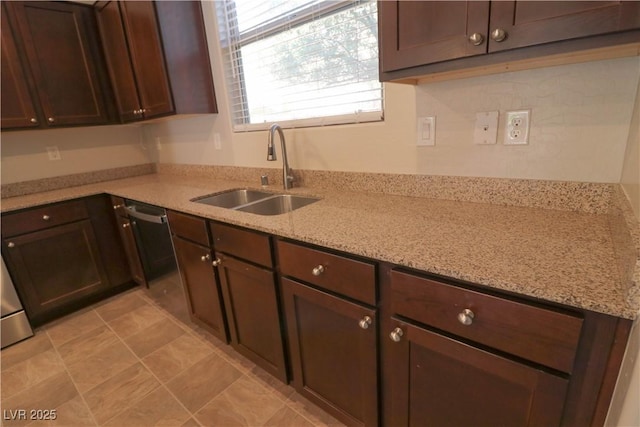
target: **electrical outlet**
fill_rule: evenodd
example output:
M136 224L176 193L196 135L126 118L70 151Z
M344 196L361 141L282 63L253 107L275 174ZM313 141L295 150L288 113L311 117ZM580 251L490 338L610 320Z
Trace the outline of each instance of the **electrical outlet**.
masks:
M517 145L528 144L528 139L530 124L530 110L523 110L519 111L507 111L506 116L504 143L506 145Z
M61 156L57 146L49 146L45 147L46 150L48 155L48 159L52 161L56 161L61 160Z

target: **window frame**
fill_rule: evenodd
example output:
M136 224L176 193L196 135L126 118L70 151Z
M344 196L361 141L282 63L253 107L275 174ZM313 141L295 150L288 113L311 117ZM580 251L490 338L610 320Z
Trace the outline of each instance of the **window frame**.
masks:
M227 21L230 14L228 8L235 8L235 0L223 0L224 11L216 7L216 13L218 20L218 27L227 29L226 36L219 32L220 40L220 46L223 57L225 78L225 85L228 92L239 91L241 103L230 102L231 123L233 132L245 132L267 130L274 122L246 123L236 123L237 117L241 117L248 111L247 90L244 84L243 71L243 63L240 50L245 46L318 19L356 6L361 3L367 3L372 0L352 0L328 1L319 6L317 2L312 1L285 14L281 15L239 33L237 21L234 25L230 25ZM296 128L319 127L376 122L384 122L384 85L380 81L380 109L375 111L356 112L345 114L275 121L283 128ZM230 101L234 97L229 96Z

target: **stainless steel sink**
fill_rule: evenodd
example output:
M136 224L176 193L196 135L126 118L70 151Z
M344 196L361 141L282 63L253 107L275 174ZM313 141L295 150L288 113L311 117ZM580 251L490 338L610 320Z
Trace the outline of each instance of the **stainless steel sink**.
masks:
M191 200L194 202L261 215L278 215L292 211L320 200L319 198L306 196L283 194L277 194L263 191L247 189L235 189L224 192Z
M248 212L260 215L277 215L289 212L305 206L320 200L319 198L305 196L291 195L276 195L271 197L252 203L237 208L238 211Z
M248 189L236 189L209 196L205 196L201 198L193 199L192 201L219 207L228 208L230 209L266 198L274 195L274 193Z

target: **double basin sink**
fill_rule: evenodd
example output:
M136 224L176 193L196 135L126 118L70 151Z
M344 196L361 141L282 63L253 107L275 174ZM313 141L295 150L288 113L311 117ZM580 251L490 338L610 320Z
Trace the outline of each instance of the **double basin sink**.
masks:
M277 215L289 212L305 206L320 200L319 198L306 196L273 193L264 191L248 189L235 189L212 195L200 197L192 200L194 202L245 212L261 215Z

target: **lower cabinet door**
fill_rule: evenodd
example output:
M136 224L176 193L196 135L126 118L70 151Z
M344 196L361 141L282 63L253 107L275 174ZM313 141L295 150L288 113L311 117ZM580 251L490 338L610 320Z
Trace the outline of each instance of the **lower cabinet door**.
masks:
M232 346L239 352L265 370L281 380L287 383L287 374L284 355L284 351L275 274L272 270L256 266L223 254L216 252L216 259L224 300Z
M329 412L348 425L361 426L378 426L378 388L376 311L366 307L309 287L283 277L282 286L286 316L294 385L297 391Z
M72 310L75 303L81 304L86 297L107 290L109 285L94 233L89 220L84 220L5 239L3 254L15 276L16 286L24 304L29 318L34 326L42 323L64 311Z
M123 216L116 216L120 234L124 249L127 261L128 262L133 280L139 285L148 287L148 283L145 276L143 267L141 262L132 228L131 220L127 217Z
M189 312L192 319L224 342L228 342L222 300L211 261L210 249L191 242L177 236L173 236L173 242L176 256L188 304Z
M539 426L550 427L560 425L568 381L569 380L468 345L428 330L393 319L389 345L389 371L392 425L419 426L488 426Z

